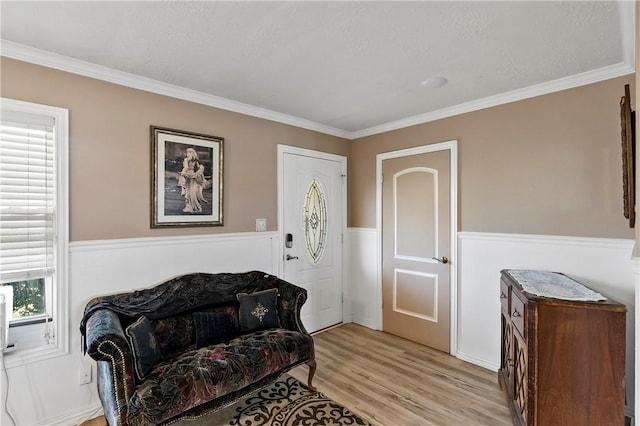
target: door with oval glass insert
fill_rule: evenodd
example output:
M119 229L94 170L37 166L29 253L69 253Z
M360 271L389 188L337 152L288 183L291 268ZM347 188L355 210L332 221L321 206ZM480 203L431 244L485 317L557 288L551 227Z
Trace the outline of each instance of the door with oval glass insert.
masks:
M307 289L308 301L303 305L301 315L304 326L310 333L342 322L342 271L343 181L342 177L345 158L328 154L310 152L295 149L308 155L283 152L282 190L283 194L282 206L283 246L283 279Z
M390 333L448 352L450 348L450 240L450 150L445 150L383 160L382 165L383 176L382 191L382 248L383 330Z

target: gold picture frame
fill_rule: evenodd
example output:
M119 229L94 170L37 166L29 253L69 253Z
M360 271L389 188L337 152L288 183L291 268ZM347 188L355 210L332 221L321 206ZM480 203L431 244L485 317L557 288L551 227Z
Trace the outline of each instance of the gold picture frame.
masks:
M224 138L151 125L151 165L153 172L151 187L151 228L223 226L223 164Z

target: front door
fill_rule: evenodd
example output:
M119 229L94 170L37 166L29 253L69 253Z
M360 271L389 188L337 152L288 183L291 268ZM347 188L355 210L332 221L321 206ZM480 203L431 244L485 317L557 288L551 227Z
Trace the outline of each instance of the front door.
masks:
M450 301L451 249L450 150L437 151L387 159L382 162L383 181L382 186L382 256L383 330L388 332L446 352L450 352Z
M304 326L310 333L342 322L342 236L344 211L343 194L343 169L346 163L346 158L312 151L281 147L282 173L282 205L281 209L282 225L281 231L283 248L283 279L306 289L308 296L307 302L303 305L301 315Z

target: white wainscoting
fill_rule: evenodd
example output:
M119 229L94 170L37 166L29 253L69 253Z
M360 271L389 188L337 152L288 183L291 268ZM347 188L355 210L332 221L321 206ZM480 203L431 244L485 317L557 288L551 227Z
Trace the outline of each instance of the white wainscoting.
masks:
M634 335L635 309L635 283L632 265L633 240L483 233L463 232L458 234L459 248L459 310L458 358L498 371L500 355L500 317L499 288L500 270L505 269L534 269L561 272L626 305L628 310L626 336L626 375L627 405L633 405L635 343Z
M261 270L277 276L279 271L278 248L278 232L257 232L183 237L149 238L75 243L71 243L71 282L75 285L90 279L93 292L86 296L95 296L97 289L103 289L109 293L116 291L127 291L134 288L144 288L173 276L197 271L210 273L227 272L239 272L251 270Z
M9 369L9 409L18 424L49 425L64 425L78 422L100 409L95 382L95 367L93 382L86 386L77 385L80 366L95 363L81 354L78 325L87 300L96 295L147 287L176 275L197 271L214 273L262 270L275 275L279 274L279 236L277 232L264 232L188 237L149 238L71 243L70 249L70 283L71 354L44 362ZM541 269L563 272L627 305L627 401L630 406L633 396L635 347L634 334L635 283L631 260L633 241L605 239L462 232L458 234L458 354L459 358L493 370L499 367L500 307L498 295L500 270L506 268L522 268ZM379 298L377 291L377 231L370 228L349 228L345 237L345 319L375 329L381 329ZM0 424L11 424L6 414L0 414Z
M377 233L375 229L367 228L348 228L347 233L349 262L347 266L349 270L347 287L349 296L349 305L351 309L351 316L352 322L374 329L381 329L383 324L379 324L381 306L379 304L380 297L377 293L378 272L377 261Z
M602 292L627 306L626 381L628 413L632 413L634 397L635 323L635 279L632 260L633 240L534 235L461 232L458 236L458 259L453 261L458 273L458 332L457 357L461 359L495 371L499 368L500 350L500 317L499 288L500 270L505 269L536 269L562 272L598 291ZM378 303L377 287L376 230L367 228L349 228L348 233L350 270L348 283L353 322L375 329L382 329L378 320L381 308Z
M634 276L635 288L635 300L636 306L635 310L636 314L635 319L635 345L634 349L635 353L634 358L636 368L635 381L635 385L634 389L640 389L640 375L637 370L640 365L640 315L638 315L638 311L640 308L640 257L638 257L637 247L634 247L634 256L632 259L632 268ZM637 392L633 401L633 412L636 413L640 413L640 396ZM640 424L636 420L635 416L631 416L633 421L630 423L635 425ZM630 405L632 404L632 400L628 400L626 404Z
M180 274L195 272L242 272L252 270L260 270L278 276L279 266L279 236L277 232L258 232L254 233L221 234L204 236L149 238L79 242L70 244L69 302L71 354L50 360L8 369L9 383L9 400L7 406L18 425L63 425L74 424L100 412L95 379L95 362L81 351L79 325L84 307L90 298L99 295L148 287ZM82 386L78 384L79 371L82 365L91 365L93 375L91 384ZM12 424L5 413L0 413L0 424Z

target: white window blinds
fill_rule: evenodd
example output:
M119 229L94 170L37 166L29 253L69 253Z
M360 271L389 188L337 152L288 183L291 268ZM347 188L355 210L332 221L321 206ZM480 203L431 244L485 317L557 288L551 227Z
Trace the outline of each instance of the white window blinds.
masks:
M55 180L55 125L53 117L3 111L0 123L0 278L1 282L47 277L54 273L55 265Z

